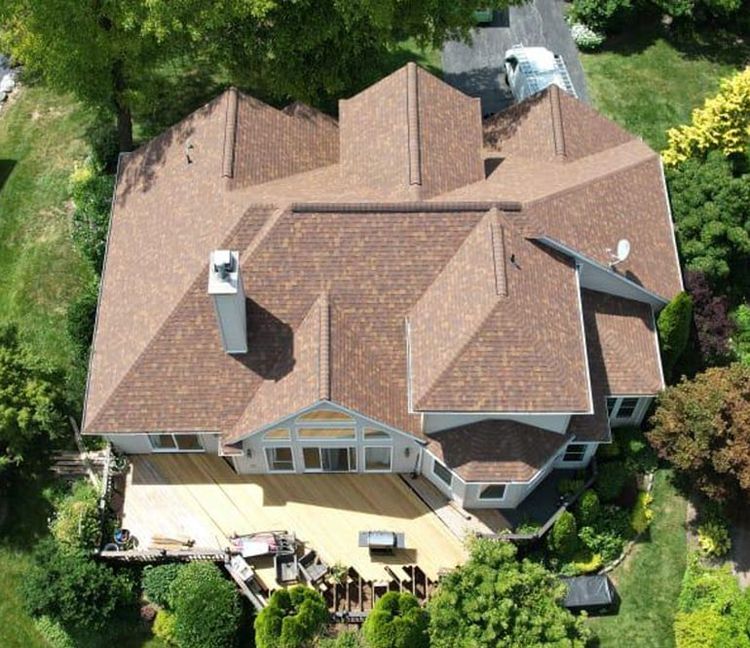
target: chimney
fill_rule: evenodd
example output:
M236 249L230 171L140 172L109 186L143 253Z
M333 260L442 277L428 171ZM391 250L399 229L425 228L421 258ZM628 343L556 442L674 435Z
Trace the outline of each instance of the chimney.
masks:
M238 354L247 352L247 332L245 295L242 283L239 264L239 255L238 251L216 250L210 253L208 292L213 298L215 311L225 353Z

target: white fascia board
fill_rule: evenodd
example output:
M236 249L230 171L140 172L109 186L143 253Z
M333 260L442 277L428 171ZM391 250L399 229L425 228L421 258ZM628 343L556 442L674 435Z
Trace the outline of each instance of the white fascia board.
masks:
M678 270L678 274L681 288L684 292L684 285L676 239L673 216L665 175L663 163L660 155L659 157L659 164L662 184L667 211L667 216L670 228L672 239L672 245Z

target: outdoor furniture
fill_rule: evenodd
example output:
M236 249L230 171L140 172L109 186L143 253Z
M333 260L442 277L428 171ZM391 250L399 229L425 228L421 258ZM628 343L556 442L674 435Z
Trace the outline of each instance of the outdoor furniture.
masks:
M276 579L279 584L294 582L298 580L299 571L298 560L295 552L284 552L282 553L276 553L274 557L274 565L276 573Z
M311 585L323 578L328 571L328 566L322 562L314 551L309 551L300 558L299 563L299 570L306 582Z
M563 604L567 609L576 612L584 611L601 613L611 611L616 608L618 598L617 593L609 579L606 575L592 575L564 578L560 578L567 585L567 592Z
M254 570L241 555L236 555L231 557L230 563L231 567L244 582L248 582L254 578Z
M392 554L395 549L401 549L405 548L405 538L404 533L398 533L390 531L361 531L359 534L359 546L368 548L371 554Z
M235 536L230 539L231 546L230 548L233 552L238 553L243 557L256 557L275 554L282 551L293 551L296 547L296 540L293 534L289 534L285 531L267 531L255 533Z

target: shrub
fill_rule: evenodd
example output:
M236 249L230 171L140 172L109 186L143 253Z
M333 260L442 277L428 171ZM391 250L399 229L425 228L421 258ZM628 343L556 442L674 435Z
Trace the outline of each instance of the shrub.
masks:
M743 152L747 144L747 139L750 134L750 67L721 81L720 92L713 97L706 99L702 108L698 108L693 111L690 124L670 129L667 133L669 145L662 154L665 164L673 165L716 148L726 155Z
M79 351L79 355L85 360L88 356L88 350L92 341L98 297L98 286L97 282L90 282L78 296L69 303L66 313L66 326L69 336Z
M583 493L576 506L577 519L581 526L586 526L594 523L599 516L601 507L598 495L592 490L588 490Z
M718 520L712 520L698 526L698 542L702 553L707 556L716 557L720 557L726 555L731 548L731 541L727 525Z
M630 524L634 531L638 534L643 533L650 525L654 516L654 512L650 505L653 503L653 496L649 493L641 491L638 494L635 504L631 513Z
M176 618L174 613L164 609L160 609L157 613L155 618L152 629L154 635L168 644L176 645Z
M602 513L592 525L583 527L579 530L579 538L583 545L592 552L601 555L603 560L608 563L619 557L623 550L626 542L632 535L632 530L630 524L630 516L628 512L616 506L611 505L603 507Z
M211 563L194 562L182 566L170 587L170 605L174 613L174 642L182 648L222 648L232 644L239 626L241 608L237 592L233 584L223 577L217 566Z
M731 341L731 345L733 352L738 360L746 365L750 365L750 305L743 302L735 311L732 316L735 327L735 331Z
M288 589L278 590L272 594L267 606L258 615L255 621L255 640L257 648L291 648L308 644L321 632L328 619L328 611L327 606L321 594L313 589L302 586L295 586Z
M557 554L561 556L570 556L575 552L578 547L577 526L575 518L569 511L564 511L555 522L551 529L548 541L550 549Z
M658 398L658 405L651 421L654 428L646 435L661 457L671 462L684 478L690 481L693 486L712 501L743 501L750 489L747 476L750 472L750 405L747 398L750 387L750 367L737 363L727 367L715 367L665 390Z
M163 607L169 607L170 603L170 589L177 576L184 565L177 563L173 563L156 566L149 565L144 568L142 578L142 586L144 594L149 601Z
M585 482L581 479L563 478L558 482L557 489L560 495L567 496L577 493L583 486Z
M573 558L570 564L572 575L587 574L596 572L603 567L604 563L603 557L597 553L593 553L588 550L584 550L578 552Z
M32 615L48 615L69 630L86 627L97 631L107 625L117 610L126 604L133 602L133 584L125 574L115 572L111 567L97 562L80 550L58 544L52 538L39 542L33 553L33 561L22 586L27 608Z
M653 471L657 468L658 462L656 454L640 428L627 428L618 428L616 432L617 443L620 449L620 455L625 466L626 473L633 474L645 474Z
M706 364L721 364L730 354L730 341L734 331L734 323L729 314L729 303L726 296L715 296L703 272L687 271L685 275L686 286L693 297L694 307L694 317L698 348Z
M597 451L597 457L602 460L606 460L613 459L619 457L620 453L620 449L617 443L614 440L613 442L599 445Z
M617 21L630 11L632 7L630 0L573 0L570 12L571 18L576 22L582 23L591 29L600 32L606 32L615 25Z
M594 484L594 488L600 499L604 502L610 502L614 500L619 496L623 489L628 476L625 466L622 462L616 461L606 463L606 469L600 471Z
M663 363L664 372L667 377L671 376L676 363L687 347L691 329L693 304L692 299L687 293L681 292L673 298L661 312L658 318L657 326L659 334Z
M594 50L598 48L604 43L605 37L604 35L579 22L574 22L571 26L571 34L574 41L578 48L582 50Z
M326 638L320 639L317 645L317 648L366 648L361 635L361 634L355 631L344 631L334 638Z
M71 637L61 624L47 616L42 616L34 620L35 627L39 633L44 639L50 648L75 648L75 643Z
M426 611L422 609L414 595L407 593L389 592L379 599L368 616L363 626L363 634L369 648L428 648L429 644L428 630L428 616Z
M89 260L97 273L101 273L106 243L114 182L114 176L104 175L94 163L90 162L74 169L70 179L70 190L75 210L73 216L73 240L83 256Z
M85 550L95 550L101 545L101 518L98 506L98 494L95 488L87 481L78 481L73 486L72 491L57 504L55 514L50 526L53 537L62 545Z

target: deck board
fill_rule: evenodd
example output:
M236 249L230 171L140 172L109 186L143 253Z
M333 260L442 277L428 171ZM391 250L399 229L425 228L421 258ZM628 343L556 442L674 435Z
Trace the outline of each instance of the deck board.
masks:
M452 567L465 560L465 550L461 542L397 475L238 475L220 458L208 455L189 454L177 455L132 455L132 467L128 476L123 513L123 524L139 539L141 547L147 548L153 535L189 536L199 548L225 548L230 535L269 530L288 530L316 551L329 564L339 563L354 567L366 580L379 581L391 579L384 567L417 564L430 579L437 580L439 569ZM407 548L391 557L371 558L367 549L356 546L358 530L382 529L405 533ZM267 584L274 577L270 565L259 565L258 574Z

